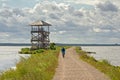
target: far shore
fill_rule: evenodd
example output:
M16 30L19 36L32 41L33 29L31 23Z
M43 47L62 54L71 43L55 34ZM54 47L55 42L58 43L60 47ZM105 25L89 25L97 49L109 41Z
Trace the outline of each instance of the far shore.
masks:
M120 46L120 44L115 44L117 43L113 44L72 44L60 43L55 43L56 45L61 46ZM0 46L31 46L31 44L29 43L0 43Z

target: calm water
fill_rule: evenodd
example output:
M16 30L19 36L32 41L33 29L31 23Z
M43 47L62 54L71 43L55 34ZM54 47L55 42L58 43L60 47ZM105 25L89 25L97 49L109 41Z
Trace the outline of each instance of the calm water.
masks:
M82 46L82 49L86 51L95 52L96 52L96 54L92 54L90 55L94 57L98 60L105 59L109 61L112 65L119 66L120 66L120 46Z
M86 51L96 52L96 54L92 54L91 56L93 56L97 59L99 60L100 59L107 59L111 64L115 65L120 66L120 46L82 46L82 49ZM15 67L16 63L20 60L20 56L27 57L31 55L18 54L18 51L20 51L20 49L25 47L27 46L0 46L0 72L8 69L12 67Z
M26 46L0 46L0 72L6 70L10 68L15 67L16 63L19 61L21 56L23 57L27 57L31 55L19 54L18 55L18 51L20 51L20 49L26 47ZM28 47L29 46L27 46L27 47Z

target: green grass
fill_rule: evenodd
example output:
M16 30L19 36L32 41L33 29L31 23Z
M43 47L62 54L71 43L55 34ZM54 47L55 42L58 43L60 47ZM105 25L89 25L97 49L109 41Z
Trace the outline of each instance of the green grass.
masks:
M15 69L11 69L2 73L0 76L0 80L50 80L52 79L55 72L55 68L57 67L58 63L58 57L60 49L60 47L56 47L56 50L46 50L42 51L42 52L38 50L39 51L34 51L37 53L42 53L40 54L31 54L31 57L27 58L29 59L21 58L21 61L15 66L18 67L14 70ZM29 52L29 49L28 49L23 50L27 53L28 50Z
M45 51L44 49L31 50L30 48L22 48L21 51L18 52L21 54L32 54L41 53Z
M120 80L120 67L118 66L114 66L110 64L107 60L102 60L98 61L94 58L90 56L88 56L86 52L82 50L78 47L76 49L77 53L79 53L81 59L87 62L92 65L99 70L107 75L112 79L110 80Z

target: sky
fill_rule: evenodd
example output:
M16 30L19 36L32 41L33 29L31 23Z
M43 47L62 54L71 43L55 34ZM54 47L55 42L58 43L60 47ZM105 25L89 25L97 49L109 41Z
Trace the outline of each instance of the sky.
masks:
M30 28L29 24L38 20L43 20L53 25L50 28L50 40L51 42L60 43L65 43L84 44L109 44L120 43L120 0L0 0L0 43L30 43L31 36L30 32Z

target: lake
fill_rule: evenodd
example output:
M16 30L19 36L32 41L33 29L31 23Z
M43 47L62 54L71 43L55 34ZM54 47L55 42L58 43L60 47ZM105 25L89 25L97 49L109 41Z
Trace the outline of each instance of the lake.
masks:
M120 66L120 46L82 46L82 49L86 51L95 52L96 52L96 54L92 54L90 55L94 57L98 60L103 59L107 59L110 63L116 66ZM10 68L15 67L16 63L19 62L21 56L24 57L28 57L31 55L23 54L18 54L18 50L19 52L21 48L30 47L28 46L0 46L0 72L1 72Z
M82 46L82 49L89 52L89 51L92 52L96 52L96 54L91 54L91 57L92 55L95 59L99 60L104 59L108 60L111 64L116 66L120 66L120 46Z
M24 57L28 58L27 57L31 55L25 54L18 54L18 50L19 52L21 48L29 47L27 46L0 46L0 72L1 72L10 68L15 67L16 63L19 61L21 56Z

